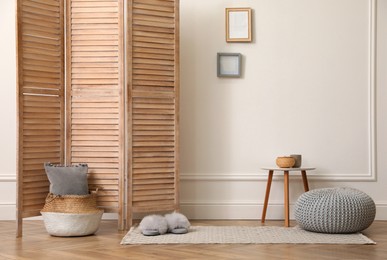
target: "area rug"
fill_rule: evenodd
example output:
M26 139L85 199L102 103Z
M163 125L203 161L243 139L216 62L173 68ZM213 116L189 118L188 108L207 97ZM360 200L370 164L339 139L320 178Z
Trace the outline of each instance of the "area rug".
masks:
M231 244L235 243L242 244L376 244L375 242L360 233L350 234L323 234L306 231L298 227L287 228L283 227L263 226L256 227L246 226L192 226L188 233L179 235L175 234L167 234L155 236L146 236L142 235L138 227L132 227L121 242L122 245L137 244Z

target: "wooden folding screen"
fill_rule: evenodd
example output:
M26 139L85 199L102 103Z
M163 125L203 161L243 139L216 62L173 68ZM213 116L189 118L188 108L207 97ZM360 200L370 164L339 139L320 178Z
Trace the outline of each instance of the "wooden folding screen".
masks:
M128 11L128 46L127 50L128 96L129 105L128 110L129 125L128 164L129 177L128 186L128 225L131 225L131 214L138 212L151 212L178 209L178 152L179 92L179 4L178 0L130 0Z
M18 196L17 200L18 236L22 234L22 219L26 217L39 216L49 189L48 181L44 169L44 162L63 163L64 157L64 79L63 4L62 0L24 0L17 2L17 40L18 110L18 169L17 182Z
M98 204L106 212L119 213L118 229L128 228L132 222L132 214L137 212L148 213L178 209L178 125L179 67L178 0L126 0L128 20L124 20L124 0L65 0L21 0L17 0L18 44L18 120L19 124L18 149L18 236L22 235L22 218L39 215L50 187L43 166L46 161L64 164L85 163L89 165L89 189L99 189ZM127 22L127 42L124 41L124 26ZM66 41L64 44L64 28L66 28ZM64 58L64 49L66 49L66 68ZM63 85L66 76L66 89ZM63 10L66 3L66 14ZM66 16L66 24L62 23Z
M124 42L123 0L101 0L97 1L73 0L67 0L67 43L66 47L67 75L67 159L68 163L89 163L89 189L99 188L98 205L108 212L115 212L119 214L119 226L121 230L124 225L123 205L125 188L124 190L124 149L125 145L124 132Z

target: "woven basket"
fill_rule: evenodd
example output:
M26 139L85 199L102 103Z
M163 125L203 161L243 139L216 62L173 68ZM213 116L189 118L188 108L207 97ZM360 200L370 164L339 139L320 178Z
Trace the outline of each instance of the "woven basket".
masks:
M97 207L97 192L92 193L87 195L56 195L49 193L46 198L45 204L41 212L47 212L70 213L93 213L101 211Z
M276 162L277 166L281 168L289 168L293 167L295 163L295 159L292 157L277 157Z
M67 237L72 236L84 236L94 234L98 230L103 213L103 209L97 211L88 213L75 213L77 214L70 213L48 212L41 212L44 221L45 227L48 233L53 236Z
M47 232L53 236L84 236L93 234L97 231L104 211L97 207L97 191L87 195L57 195L50 193L47 195L45 204L41 212Z

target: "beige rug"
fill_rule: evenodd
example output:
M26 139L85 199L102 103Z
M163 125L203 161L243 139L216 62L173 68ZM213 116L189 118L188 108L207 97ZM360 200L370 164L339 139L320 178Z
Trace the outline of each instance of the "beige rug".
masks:
M156 236L146 236L142 235L138 227L132 227L131 229L122 240L121 244L125 245L130 244L229 244L233 243L244 244L376 244L375 242L360 233L350 234L324 234L305 231L297 227L288 228L282 227L277 227L263 226L258 227L240 226L192 226L188 233L180 235L172 234L167 234Z

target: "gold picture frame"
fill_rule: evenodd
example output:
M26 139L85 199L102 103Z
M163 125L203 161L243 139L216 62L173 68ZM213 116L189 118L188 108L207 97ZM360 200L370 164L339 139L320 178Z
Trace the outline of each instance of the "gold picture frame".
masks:
M226 8L226 42L252 42L252 30L251 26L252 8Z

